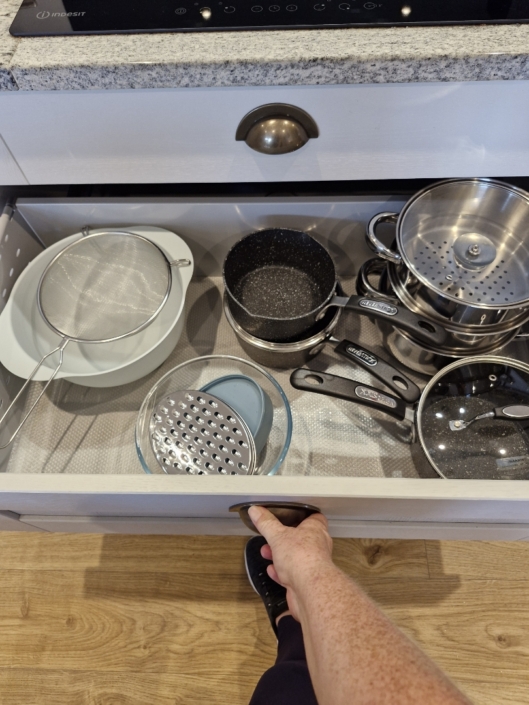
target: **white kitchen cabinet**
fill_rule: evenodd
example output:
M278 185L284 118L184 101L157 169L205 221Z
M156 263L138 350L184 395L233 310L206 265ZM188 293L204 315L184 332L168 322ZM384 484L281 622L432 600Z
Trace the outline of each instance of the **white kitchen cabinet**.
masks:
M468 82L349 85L142 90L47 92L20 91L0 93L0 132L30 184L116 183L207 183L429 178L468 176L526 176L529 159L529 133L526 116L529 112L529 81L488 81ZM320 135L292 154L268 156L253 151L243 142L235 142L235 131L241 119L252 109L271 102L290 103L307 111L318 124ZM21 183L19 171L13 171L6 183Z
M220 477L144 475L135 453L133 431L136 412L150 385L164 373L165 367L140 383L112 390L90 390L63 382L55 383L3 462L0 477L0 528L51 531L128 533L197 533L244 534L248 532L229 507L243 501L283 500L314 504L327 514L334 536L407 538L500 539L525 540L529 538L529 481L451 481L422 476L412 466L409 448L400 441L387 438L387 428L373 423L366 438L353 424L369 417L343 417L337 405L329 408L345 425L346 440L328 452L325 424L305 427L303 419L311 402L288 387L288 373L275 373L291 400L294 416L294 440L281 474L274 477ZM362 239L366 220L377 211L401 209L402 199L384 196L364 198L161 199L110 199L20 200L18 206L19 221L39 234L46 245L77 230L83 225L150 224L176 231L192 246L201 280L191 285L194 298L189 301L186 334L167 364L171 366L187 358L216 351L243 355L225 327L219 293L214 283L227 250L235 239L255 228L282 224L301 227L316 234L331 250L343 277L354 274L360 260L369 254ZM207 309L216 327L201 318ZM365 331L374 329L368 320Z
M0 185L26 185L29 184L6 144L2 136L0 134Z

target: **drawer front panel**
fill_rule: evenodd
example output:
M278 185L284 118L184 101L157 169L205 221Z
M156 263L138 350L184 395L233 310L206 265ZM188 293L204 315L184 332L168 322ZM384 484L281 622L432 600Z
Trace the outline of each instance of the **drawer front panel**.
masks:
M425 178L489 175L526 175L529 152L529 133L526 122L529 106L529 82L516 81L488 83L408 84L291 87L63 92L18 92L1 95L0 131L30 183L197 182L253 182L358 179ZM234 139L237 126L247 112L272 101L293 104L307 111L318 124L320 135L292 154L270 156L258 153Z
M51 532L76 533L152 534L163 535L254 535L237 519L209 518L139 517L82 517L60 516L55 517L26 515L17 523L30 529ZM343 521L330 519L329 524L329 533L335 538L411 539L505 541L511 540L529 541L529 524L502 524L419 522Z
M439 479L304 477L228 477L128 476L16 475L0 474L0 505L18 514L61 519L89 517L96 522L107 517L144 517L165 520L184 519L232 522L235 516L228 509L239 502L284 501L311 504L320 508L332 522L402 522L416 524L529 524L529 483L510 481L447 481Z

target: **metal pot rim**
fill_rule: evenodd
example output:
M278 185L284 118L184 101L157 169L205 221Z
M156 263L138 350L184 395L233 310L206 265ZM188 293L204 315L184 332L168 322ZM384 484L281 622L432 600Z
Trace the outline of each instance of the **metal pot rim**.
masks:
M411 344L415 345L426 352L449 358L453 358L472 359L468 356L464 357L468 352L468 349L460 348L450 348L440 349L430 346L425 343L416 340L407 332L401 329L396 329L398 333L407 339ZM502 348L513 340L517 336L518 328L511 331L507 331L503 341L491 343L490 347L483 350L479 351L479 355L487 355ZM389 320L387 323L392 324Z
M444 479L448 479L437 466L426 447L422 430L422 425L421 420L425 402L431 390L446 374L459 367L466 365L486 363L491 364L500 364L513 367L529 375L529 365L521 361L510 358L482 355L462 359L449 364L432 377L424 389L422 393L415 412L415 425L421 447L434 470Z
M517 329L529 320L529 308L516 307L522 309L520 314L499 323L488 324L481 326L477 324L461 324L430 312L425 312L417 301L407 290L400 278L397 265L388 261L387 271L390 284L400 302L413 312L431 319L441 324L449 333L473 336L487 336L511 331ZM462 306L466 306L470 309L483 310L469 304L458 303ZM496 310L510 310L500 307Z
M524 190L501 181L489 178L476 177L474 178L454 178L442 180L425 187L414 194L406 203L398 215L396 226L396 237L397 249L405 265L423 285L431 289L428 280L413 271L412 266L401 246L401 234L402 222L405 216L415 202L425 194L447 184L456 183L482 183L489 184L503 189L517 195L529 205L529 194ZM456 297L444 292L437 294L457 303L467 305L480 310L493 310L499 307L487 304L482 304L479 306L472 306L472 304L465 304ZM503 309L518 308L523 307L524 303L529 305L529 296L528 298L511 305L502 306Z
M254 348L270 352L285 353L294 353L312 349L316 345L323 342L331 335L337 324L340 318L342 309L337 308L335 314L327 326L319 332L314 334L309 338L299 341L287 343L281 343L266 341L250 334L241 327L234 318L229 308L226 293L224 299L224 313L229 324L237 336L249 345Z
M336 290L339 282L336 272L336 268L331 256L325 247L315 238L307 232L298 230L291 228L284 228L279 226L260 229L248 234L238 240L230 249L225 257L222 274L224 287L225 291L234 302L249 316L255 319L260 319L264 321L270 321L287 322L296 321L314 315L328 304L336 294ZM226 281L225 272L225 264L228 258L235 248L248 238L257 234L271 230L283 230L304 235L312 239L315 243L321 247L324 252L330 259L335 271L334 285L329 293L323 302L313 309L298 316L285 318L274 318L253 313L246 308L234 295Z

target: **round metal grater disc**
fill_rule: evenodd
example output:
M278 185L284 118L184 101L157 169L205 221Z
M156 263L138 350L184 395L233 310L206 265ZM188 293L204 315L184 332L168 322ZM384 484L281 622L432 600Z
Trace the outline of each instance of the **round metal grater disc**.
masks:
M254 473L256 461L256 453L253 437L245 421L226 404L216 397L202 391L185 390L172 393L163 399L155 408L150 424L151 445L157 460L164 471L169 474L210 475L249 475Z

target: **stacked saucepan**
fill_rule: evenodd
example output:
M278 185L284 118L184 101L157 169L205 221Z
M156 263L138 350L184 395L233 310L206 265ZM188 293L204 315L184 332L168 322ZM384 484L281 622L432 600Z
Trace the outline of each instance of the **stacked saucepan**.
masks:
M337 344L335 350L352 361L366 368L396 392L404 394L409 402L417 399L419 392L417 386L404 380L398 370L352 341L338 341L332 335L342 310L388 322L389 327L401 329L430 346L442 345L446 334L442 326L399 304L390 303L368 296L343 296L332 258L324 247L306 232L277 228L255 232L238 241L228 254L224 264L225 314L241 345L254 360L266 366L280 368L291 368L304 364L318 354L327 343Z
M368 224L367 240L379 257L364 264L357 281L358 293L371 296L390 304L396 303L438 325L447 332L442 344L427 344L412 332L377 323L383 334L385 346L395 358L418 372L432 374L454 359L494 353L517 336L522 325L529 320L529 240L529 194L505 183L486 179L453 179L429 186L413 196L399 214L386 212L374 216ZM385 221L396 224L396 237L393 249L386 247L377 236L377 226ZM370 279L371 274L380 276L376 289Z

